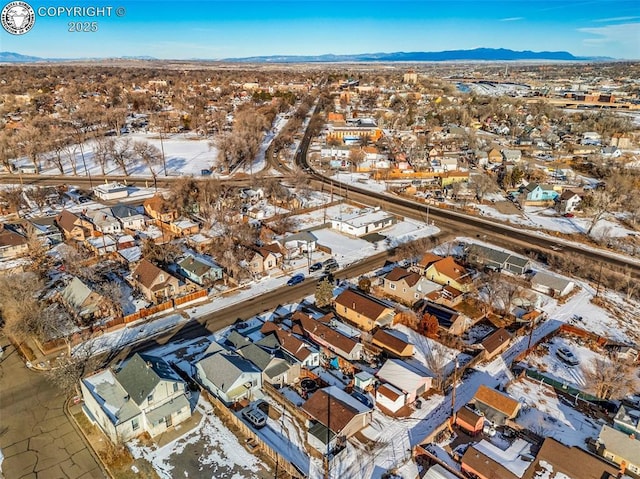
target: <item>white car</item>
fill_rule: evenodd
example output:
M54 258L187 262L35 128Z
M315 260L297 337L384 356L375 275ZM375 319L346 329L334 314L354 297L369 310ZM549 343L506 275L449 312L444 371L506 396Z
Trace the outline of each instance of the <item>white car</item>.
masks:
M257 429L263 428L266 424L267 416L260 410L256 408L250 407L246 407L242 412L242 416L249 422Z
M560 347L556 352L557 356L566 363L572 366L578 365L579 361L577 357L568 348L564 347Z

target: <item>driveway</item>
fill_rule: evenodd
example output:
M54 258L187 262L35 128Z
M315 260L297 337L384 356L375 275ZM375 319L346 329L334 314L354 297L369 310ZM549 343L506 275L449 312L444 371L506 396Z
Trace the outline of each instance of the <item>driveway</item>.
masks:
M4 477L12 479L92 479L105 477L82 438L64 413L64 395L40 373L27 369L13 346L8 344L7 338L0 337L0 343L4 348L4 353L0 361L0 448L4 456L1 468Z

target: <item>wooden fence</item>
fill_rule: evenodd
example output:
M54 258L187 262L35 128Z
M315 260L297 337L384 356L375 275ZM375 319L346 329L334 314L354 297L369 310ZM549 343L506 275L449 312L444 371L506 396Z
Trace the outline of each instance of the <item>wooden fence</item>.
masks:
M277 468L280 473L286 473L292 479L303 479L307 476L293 464L263 441L259 435L247 425L227 407L224 403L204 389L201 391L214 407L217 413L223 420L227 424L231 424L234 432L240 439L244 439L248 443L252 442L258 444L260 453L267 457Z
M182 304L188 303L195 300L207 297L207 291L204 289L191 293L180 297L173 300L175 306L184 305Z

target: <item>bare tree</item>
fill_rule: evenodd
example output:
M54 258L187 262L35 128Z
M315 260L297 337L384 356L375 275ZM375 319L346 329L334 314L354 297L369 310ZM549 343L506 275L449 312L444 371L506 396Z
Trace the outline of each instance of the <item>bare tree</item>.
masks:
M590 236L593 230L597 224L607 213L611 212L615 205L616 201L612 193L602 190L594 191L583 200L583 206L593 215L588 229L585 235Z
M639 383L637 375L637 368L630 362L616 358L602 359L604 358L594 358L589 365L582 368L586 384L587 391L599 398L606 400L618 400L637 390Z
M27 223L26 229L27 235L28 253L29 263L28 270L34 272L41 278L45 278L55 262L52 256L48 252L48 248L44 239L38 236L37 231L31 223Z
M97 355L97 342L89 340L75 347L72 354L68 354L58 358L57 362L52 369L46 372L47 378L61 390L70 396L80 394L80 380L99 367L101 362Z
M43 305L38 296L44 284L35 273L28 272L0 276L0 316L4 333L14 337L19 340L24 340L38 330L38 324L42 316Z
M151 262L162 266L166 266L175 262L183 253L180 247L176 244L171 242L160 245L156 244L152 239L144 239L142 246L142 254L144 258Z
M131 149L131 141L127 138L117 140L112 137L107 143L108 151L112 159L123 171L125 176L129 175L127 168L130 166L133 159L133 153Z
M149 169L155 181L157 177L157 173L154 169L154 167L162 163L162 156L159 149L145 141L135 141L132 148L133 152Z

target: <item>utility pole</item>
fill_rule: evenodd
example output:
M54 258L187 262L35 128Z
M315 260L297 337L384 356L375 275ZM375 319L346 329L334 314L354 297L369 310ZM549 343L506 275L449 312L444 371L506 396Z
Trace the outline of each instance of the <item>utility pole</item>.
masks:
M601 281L603 267L604 263L600 263L600 268L598 277L597 288L595 297L599 297Z
M457 377L458 365L458 359L456 356L455 365L452 385L451 408L451 413L452 421L455 422L455 410L456 388Z
M160 139L162 156L163 164L163 168L165 177L168 177L167 172L166 163L165 152L163 144L163 127L161 127L160 130ZM164 126L166 126L166 122L165 121Z

